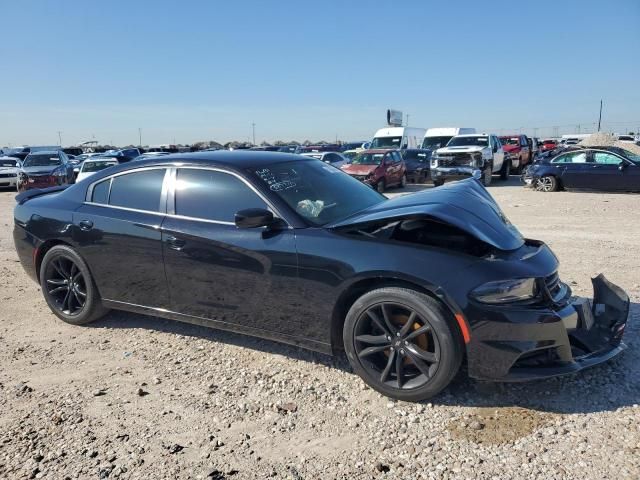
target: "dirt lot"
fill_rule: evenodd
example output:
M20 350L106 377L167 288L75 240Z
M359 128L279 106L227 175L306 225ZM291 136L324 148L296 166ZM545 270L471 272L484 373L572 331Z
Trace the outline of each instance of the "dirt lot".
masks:
M463 370L449 390L431 402L419 405L392 401L367 388L349 369L346 362L262 340L126 313L112 313L92 326L80 327L67 326L50 313L36 284L29 280L18 262L11 239L13 192L0 193L0 478L180 478L247 479L272 477L293 479L426 478L640 478L640 305L640 195L565 193L543 194L522 189L514 178L505 186L496 181L490 189L509 218L527 236L546 240L561 260L561 276L578 294L591 295L590 276L601 272L628 291L634 303L625 339L630 349L612 362L571 377L525 384L480 384L466 379Z

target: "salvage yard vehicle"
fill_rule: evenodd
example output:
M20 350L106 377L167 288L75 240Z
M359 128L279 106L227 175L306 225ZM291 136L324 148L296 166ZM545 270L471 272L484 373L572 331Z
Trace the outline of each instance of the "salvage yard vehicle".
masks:
M533 158L532 143L528 137L524 135L499 136L505 154L505 158L510 162L510 169L514 171L518 174L521 174L525 166L531 163Z
M31 189L37 189L74 183L74 165L69 161L67 155L61 150L56 151L42 151L28 154L22 163L18 173L17 186L18 191L23 191Z
M324 162L332 165L337 168L340 168L351 161L346 157L340 153L336 152L313 152L311 153L302 153L303 156L309 156L307 157L315 158Z
M406 167L399 150L373 149L363 151L358 154L347 164L342 167L342 171L352 176L358 180L374 188L381 193L385 191L392 186L405 187L407 182Z
M444 127L438 127L436 128L428 128L423 139L421 148L434 151L440 148L445 147L450 140L455 136L467 134L476 134L476 128Z
M9 187L17 188L17 178L19 170L19 159L12 157L4 156L0 156L0 188Z
M96 158L94 159L87 159L83 161L76 179L78 182L102 170L118 164L117 160L109 159Z
M370 145L370 149L397 149L420 148L426 129L414 127L387 127L377 130Z
M430 180L430 162L432 151L428 149L408 149L400 151L406 167L406 175L409 183L424 183L428 180Z
M507 180L509 175L509 162L504 162L504 153L501 143L495 134L473 134L471 135L460 135L452 138L446 146L435 151L431 158L431 176L435 186L440 186L448 180L457 180L474 176L479 176L482 180L483 185L488 186L491 182L493 174L499 173L502 180Z
M523 176L524 185L540 191L549 192L568 189L591 190L615 192L640 192L640 156L619 147L597 147L589 148L576 147L562 152L551 159L540 160L529 167Z
M124 164L96 173L92 179L70 186L23 192L16 197L14 239L18 256L28 275L40 284L46 302L55 315L74 326L97 320L111 309L131 311L277 340L333 355L344 350L355 372L373 389L398 400L419 401L436 395L450 383L466 358L468 375L483 380L520 381L572 373L607 360L624 350L622 340L629 309L628 295L600 275L594 279L594 301L572 300L572 291L558 276L558 259L543 242L523 238L479 181L469 179L418 193L390 199L319 160L286 154L243 151L181 154Z

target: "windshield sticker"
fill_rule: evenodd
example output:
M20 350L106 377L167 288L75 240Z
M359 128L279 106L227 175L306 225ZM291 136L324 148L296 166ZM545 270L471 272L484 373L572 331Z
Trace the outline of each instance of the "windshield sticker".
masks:
M277 182L269 185L270 190L277 192L294 188L298 185L296 183L289 180L284 180L286 181Z

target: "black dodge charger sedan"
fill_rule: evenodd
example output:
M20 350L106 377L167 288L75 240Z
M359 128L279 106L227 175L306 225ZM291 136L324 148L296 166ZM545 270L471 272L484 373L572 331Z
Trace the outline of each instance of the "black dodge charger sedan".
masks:
M415 401L433 396L449 384L465 358L471 377L501 381L534 379L569 373L605 361L625 349L621 340L629 309L628 296L600 275L594 279L594 300L571 300L571 290L558 278L558 260L543 242L523 238L475 178L453 183L439 189L388 199L341 171L318 160L289 154L241 151L178 154L110 167L72 186L28 191L16 196L14 239L20 260L28 274L41 285L44 297L52 311L66 323L82 324L96 320L112 309L128 310L282 341L330 354L344 349L354 370L373 388L393 398Z

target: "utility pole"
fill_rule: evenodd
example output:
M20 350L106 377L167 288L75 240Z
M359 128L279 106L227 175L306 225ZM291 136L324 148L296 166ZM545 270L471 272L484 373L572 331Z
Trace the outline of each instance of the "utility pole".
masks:
M601 126L601 122L602 114L603 102L601 98L600 104L600 108L598 124L598 130L596 131L600 132Z
M533 134L534 138L537 138L538 137L537 132L538 132L538 128L536 127L534 127L533 130Z
M141 132L141 128L138 128L139 134L139 147L142 147Z
M559 136L559 128L558 126L554 126L553 129L553 136L554 138L558 138Z
M59 139L59 144L62 148L61 132L62 131L57 131Z
M409 125L409 119L410 115L408 114L406 114L406 125L404 125L408 127Z
M252 131L253 143L254 147L256 145L255 141L256 143L255 136L255 123L252 123Z

